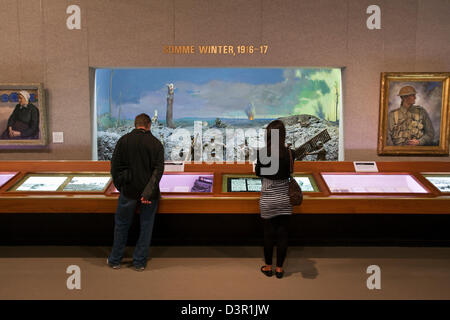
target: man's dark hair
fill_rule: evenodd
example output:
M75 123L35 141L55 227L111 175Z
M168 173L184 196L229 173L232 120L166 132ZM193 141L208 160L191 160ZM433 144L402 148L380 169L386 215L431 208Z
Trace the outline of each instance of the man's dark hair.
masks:
M151 123L151 120L148 114L143 113L136 116L135 121L135 127L143 127L147 128L150 123Z

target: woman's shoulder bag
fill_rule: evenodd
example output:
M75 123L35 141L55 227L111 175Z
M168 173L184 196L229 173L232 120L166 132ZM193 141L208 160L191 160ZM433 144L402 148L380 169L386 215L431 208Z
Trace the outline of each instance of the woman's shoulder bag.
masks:
M290 204L293 206L297 206L301 204L303 199L303 196L302 191L299 185L295 179L293 177L293 159L291 149L287 149L289 150L290 160L290 167L289 188L289 192Z

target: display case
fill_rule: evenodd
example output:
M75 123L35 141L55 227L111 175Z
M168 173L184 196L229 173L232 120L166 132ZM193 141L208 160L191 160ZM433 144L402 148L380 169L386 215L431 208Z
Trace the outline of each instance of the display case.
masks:
M10 193L13 192L36 193L44 192L71 193L104 193L110 182L112 177L107 173L64 173L51 172L47 173L27 173L13 186L6 191Z
M331 193L341 193L386 194L430 194L431 192L424 187L415 177L410 174L388 173L321 173L322 176L328 188Z
M378 173L356 173L352 162L296 162L293 175L300 185L304 193L303 205L294 207L294 214L450 214L450 195L448 191L450 172L450 168L446 162L377 162ZM117 207L118 193L111 181L109 162L92 161L5 161L0 164L0 212L9 213L114 213ZM254 173L252 164L207 164L185 163L184 172L165 172L160 183L161 197L158 209L159 214L259 214L259 191L261 187L261 181Z

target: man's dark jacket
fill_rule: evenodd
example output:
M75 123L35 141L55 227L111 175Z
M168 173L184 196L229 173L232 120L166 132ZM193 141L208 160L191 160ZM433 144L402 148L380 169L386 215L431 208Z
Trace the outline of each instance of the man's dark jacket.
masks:
M147 200L154 200L160 197L159 183L164 171L164 150L160 141L152 135L152 133L143 129L135 129L120 138L116 145L111 161L111 174L113 178L113 182L117 189L127 197L136 200L142 197Z

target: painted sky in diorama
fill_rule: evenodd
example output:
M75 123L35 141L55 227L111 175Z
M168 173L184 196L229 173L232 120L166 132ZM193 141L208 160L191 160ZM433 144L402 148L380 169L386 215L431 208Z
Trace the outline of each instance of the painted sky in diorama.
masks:
M152 119L151 131L164 145L166 160L241 161L253 161L256 156L256 149L264 145L264 129L273 119L280 119L285 123L287 132L286 143L296 150L296 160L338 160L339 146L339 125L341 105L341 70L337 68L153 68L149 69L97 69L95 85L95 109L97 128L97 160L110 160L117 140L123 135L133 129L135 116L141 113L147 113Z

